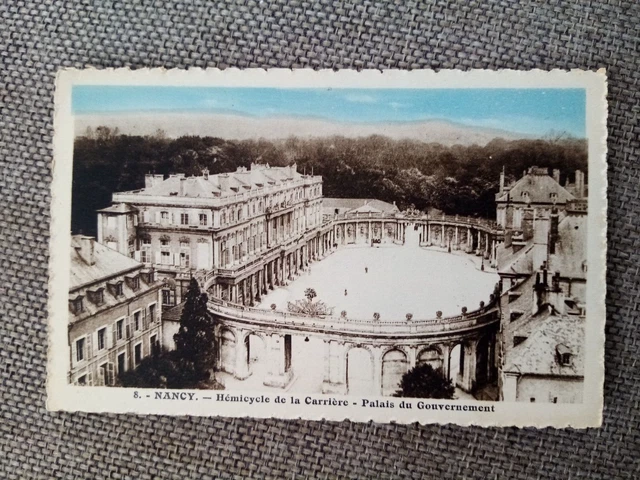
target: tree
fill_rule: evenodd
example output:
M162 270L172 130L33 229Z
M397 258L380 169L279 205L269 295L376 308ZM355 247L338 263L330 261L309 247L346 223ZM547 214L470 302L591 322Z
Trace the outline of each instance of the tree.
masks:
M311 288L307 288L304 293L304 296L311 302L317 295L315 289Z
M186 296L185 302L180 320L180 327L174 338L176 345L176 356L181 360L193 366L194 371L198 379L204 381L208 380L214 367L215 359L215 324L214 319L207 309L207 294L201 293L198 281L192 277Z
M445 378L429 364L422 364L413 368L403 375L400 384L400 389L393 395L397 397L425 398L446 399L452 399L455 390L450 379Z

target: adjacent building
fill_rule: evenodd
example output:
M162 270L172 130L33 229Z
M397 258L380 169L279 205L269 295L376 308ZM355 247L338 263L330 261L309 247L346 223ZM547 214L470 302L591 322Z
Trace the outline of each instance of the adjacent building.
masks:
M584 197L586 186L572 187L570 191L559 185L557 175L549 176L544 169L533 167L511 189L499 196L502 214L498 213L498 221L505 229L505 241L497 250L498 269L501 280L501 343L500 384L503 400L512 401L576 403L581 402L584 370L584 324L586 315L587 233L587 203ZM577 173L576 178L581 182L584 177ZM513 194L518 200L509 199L509 193Z
M81 385L115 385L119 374L135 367L146 357L159 349L162 341L160 294L161 283L157 281L153 270L133 259L97 242L91 237L77 235L72 237L69 302L68 339L70 347L70 360L69 383Z

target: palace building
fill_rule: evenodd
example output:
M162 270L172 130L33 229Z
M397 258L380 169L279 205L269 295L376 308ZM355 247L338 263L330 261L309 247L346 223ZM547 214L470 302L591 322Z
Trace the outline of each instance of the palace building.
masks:
M162 342L160 295L161 282L156 280L154 271L139 262L104 245L97 243L94 238L80 235L72 236L69 305L68 340L71 351L69 382L80 385L114 385L118 374L136 367L143 359L159 349Z
M252 164L249 169L240 167L235 172L211 175L205 169L200 176L187 177L183 174L170 175L167 179L162 175L146 175L144 188L134 191L114 193L112 206L98 211L98 241L149 266L153 265L165 282L162 294L162 305L167 307L181 302L191 276L195 276L217 297L237 303L251 305L270 287L284 283L329 247L329 228L322 229L322 176L299 174L295 165L280 167Z

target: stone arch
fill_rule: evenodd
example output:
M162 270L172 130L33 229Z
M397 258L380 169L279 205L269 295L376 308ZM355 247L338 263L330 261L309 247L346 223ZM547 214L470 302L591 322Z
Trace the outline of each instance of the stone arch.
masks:
M465 355L464 340L461 339L451 344L451 347L449 351L448 359L444 360L448 362L449 377L455 387L459 383L459 378L464 372L464 357Z
M419 350L416 359L416 366L427 364L431 365L436 371L443 372L445 367L444 363L445 361L442 350L439 346L435 345L428 345Z
M375 393L374 378L374 356L371 347L359 344L348 344L345 350L345 378L348 394L361 394L363 395Z
M246 353L248 370L252 375L258 371L260 371L263 375L266 374L267 342L264 332L253 330L250 330L243 332L241 340L244 344Z
M229 327L223 326L219 332L220 343L219 356L219 364L220 370L231 374L235 373L235 369L236 349L238 337L233 329Z
M398 390L401 379L408 369L408 357L406 353L403 349L394 347L395 348L388 349L382 356L382 373L381 377L382 381L382 395L391 395Z

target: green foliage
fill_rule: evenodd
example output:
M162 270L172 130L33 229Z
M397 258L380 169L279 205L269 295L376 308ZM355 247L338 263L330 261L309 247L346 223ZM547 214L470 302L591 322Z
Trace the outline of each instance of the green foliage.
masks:
M218 138L186 136L175 139L168 138L161 132L153 136L122 135L116 130L100 127L76 139L74 149L72 230L76 233L96 234L96 210L108 206L113 192L143 188L145 173L199 175L205 167L213 174L232 171L241 166L246 168L253 162L281 166L297 163L299 171L324 176L323 193L328 197L375 198L389 202L396 201L401 210L412 204L421 210L436 208L450 214L493 216L495 209L494 200L498 187L500 170L505 167L507 180L519 178L525 169L532 165L561 169L561 180L572 179L577 168L587 171L587 140L557 137L541 140L494 140L483 146L449 146L412 140L394 140L378 135L362 138L328 137L305 139L297 138L269 141L264 139L231 141Z
M404 374L400 383L400 389L393 395L397 397L425 398L444 399L453 399L455 389L450 379L445 378L429 364L423 364L415 367Z
M174 336L177 357L186 364L192 365L197 379L204 380L209 378L211 372L214 368L216 354L215 347L215 326L214 319L207 308L207 294L201 293L198 281L192 277L187 293L180 321L180 328Z
M177 356L175 351L171 352L163 351L161 353L144 358L136 368L125 372L120 375L119 380L122 386L126 387L149 388L164 388L177 389L196 388L201 380L195 371L192 364L181 359Z

